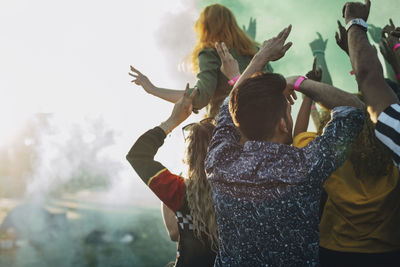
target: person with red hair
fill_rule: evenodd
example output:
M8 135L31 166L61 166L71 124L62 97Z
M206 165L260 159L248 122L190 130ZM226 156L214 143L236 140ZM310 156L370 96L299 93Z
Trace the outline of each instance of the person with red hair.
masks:
M232 88L234 81L230 81L220 72L221 61L215 49L215 42L223 42L228 48L233 57L238 61L241 73L245 69L258 49L257 43L249 38L243 30L239 27L233 14L227 7L219 4L213 4L203 9L195 25L195 31L197 35L197 42L193 50L191 55L193 71L197 74L197 81L195 87L198 87L198 93L193 102L193 106L195 111L207 106L206 117L214 117L218 114L219 108L224 98L228 95ZM132 82L143 87L145 91L170 102L175 103L183 96L185 90L174 90L157 87L153 85L149 79L138 70L131 66L131 71L130 75L135 78ZM273 71L269 64L265 69L271 72Z

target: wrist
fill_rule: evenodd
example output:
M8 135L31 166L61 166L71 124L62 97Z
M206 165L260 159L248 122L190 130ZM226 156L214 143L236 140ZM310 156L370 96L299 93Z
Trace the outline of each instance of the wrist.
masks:
M233 79L232 77L228 82L229 85L233 86L237 81L240 77L242 75L238 74L234 76L233 75Z
M315 49L316 50L312 50L312 52L313 56L317 56L320 55L324 56L325 54L325 50L321 50Z
M162 122L159 126L165 133L167 135L180 124L173 120L175 119L171 117L166 120L167 121Z
M294 89L295 91L299 91L301 85L304 81L308 79L306 76L302 76L298 77L294 84Z

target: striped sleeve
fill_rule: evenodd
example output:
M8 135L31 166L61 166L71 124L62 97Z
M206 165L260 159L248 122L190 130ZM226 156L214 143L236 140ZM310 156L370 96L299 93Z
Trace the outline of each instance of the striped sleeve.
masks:
M148 131L138 138L138 139L132 147L126 157L129 162L140 177L166 206L175 212L184 204L185 186L183 178L177 175L171 173L159 162L154 160L154 157L158 150L162 145L166 136L164 132L161 128L157 127Z
M393 152L393 160L395 165L400 168L400 104L392 104L379 115L375 130L376 137Z

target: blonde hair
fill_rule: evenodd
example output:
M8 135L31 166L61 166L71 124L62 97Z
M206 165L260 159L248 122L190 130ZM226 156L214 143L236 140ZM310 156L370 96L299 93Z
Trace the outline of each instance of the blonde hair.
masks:
M211 189L206 176L204 162L207 151L208 145L211 139L215 126L209 122L197 123L191 126L189 134L187 138L186 158L185 163L187 163L189 167L188 172L188 180L186 181L187 191L186 190L188 204L193 222L195 236L202 240L202 234L206 235L211 244L211 249L214 251L218 251L218 243L217 226L213 201L212 196Z
M192 53L192 67L195 72L199 72L198 59L198 55L201 50L205 48L213 48L216 42L224 42L228 48L228 49L235 48L240 55L249 56L253 56L256 52L255 47L256 43L252 41L240 27L239 27L233 14L229 9L222 5L218 4L214 4L206 7L202 12L195 25L195 31L197 35L197 42Z

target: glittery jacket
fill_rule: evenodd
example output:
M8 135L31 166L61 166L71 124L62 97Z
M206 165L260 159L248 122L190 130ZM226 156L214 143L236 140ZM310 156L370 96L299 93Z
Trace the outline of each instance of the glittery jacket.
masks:
M297 148L292 146L262 141L249 141L240 146L240 134L234 125L228 109L228 98L226 98L220 109L217 126L210 144L206 160L206 170L213 194L218 227L220 251L217 255L216 266L318 266L318 245L319 241L318 226L318 213L320 197L323 182L339 167L344 163L349 146L362 129L364 116L361 110L351 107L338 107L332 110L333 119L327 125L323 135L317 138L304 148Z

